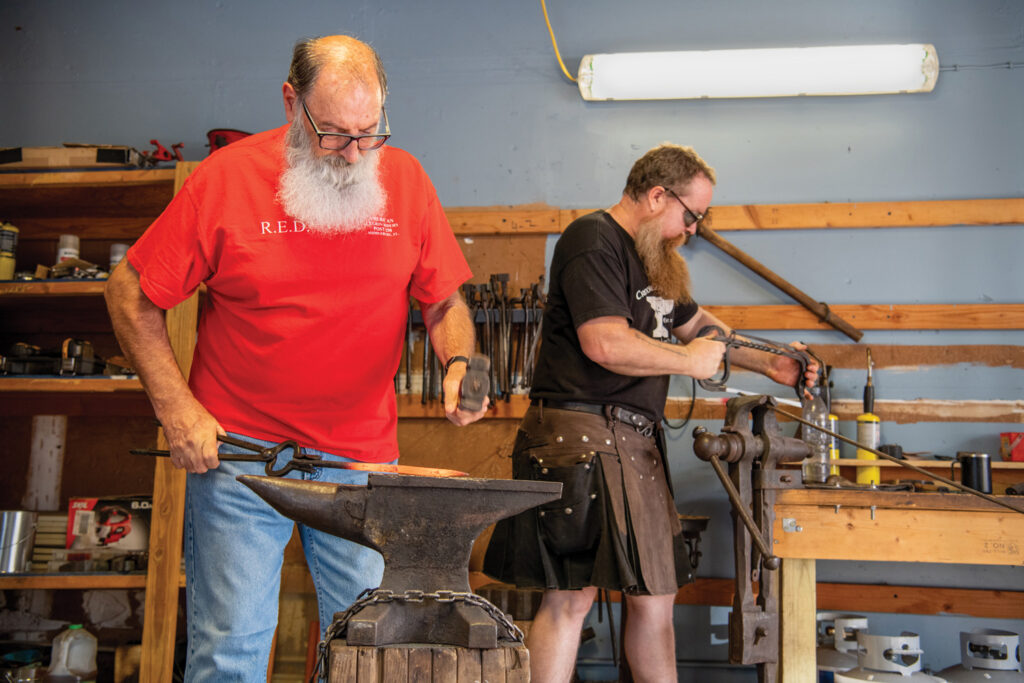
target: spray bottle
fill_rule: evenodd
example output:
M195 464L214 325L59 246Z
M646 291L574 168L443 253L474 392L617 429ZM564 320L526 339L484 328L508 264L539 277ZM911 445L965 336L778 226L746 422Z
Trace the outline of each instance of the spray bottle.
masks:
M880 418L873 413L874 403L874 392L872 372L873 366L870 348L867 348L867 377L863 397L863 413L857 417L857 442L878 450L880 441ZM861 484L873 484L877 485L880 481L880 468L876 466L858 467L856 481ZM856 452L857 460L877 460L877 454L859 447Z

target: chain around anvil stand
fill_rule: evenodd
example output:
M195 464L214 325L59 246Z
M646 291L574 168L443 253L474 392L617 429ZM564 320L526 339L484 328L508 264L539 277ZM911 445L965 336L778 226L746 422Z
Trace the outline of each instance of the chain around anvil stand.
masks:
M505 631L509 640L522 644L525 634L499 608L489 601L475 593L441 590L431 593L412 589L398 595L390 590L377 588L364 590L352 605L337 617L326 631L318 646L317 664L308 682L313 683L318 679L322 681L327 681L327 664L328 650L330 642L345 635L349 621L360 611L372 604L395 602L422 602L426 599L432 599L440 603L450 603L461 602L479 607L495 620Z

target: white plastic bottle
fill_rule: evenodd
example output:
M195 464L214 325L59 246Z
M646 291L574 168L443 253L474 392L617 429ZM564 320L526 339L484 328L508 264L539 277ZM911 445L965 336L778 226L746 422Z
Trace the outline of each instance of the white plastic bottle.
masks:
M97 672L96 658L97 650L97 639L80 624L72 624L54 638L48 675L46 680L52 682L95 683Z

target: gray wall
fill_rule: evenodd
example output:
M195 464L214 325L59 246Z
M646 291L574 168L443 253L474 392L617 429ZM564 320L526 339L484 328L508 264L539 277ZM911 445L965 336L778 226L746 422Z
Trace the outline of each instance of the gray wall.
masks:
M122 144L149 150L149 138L184 143L186 159L203 158L206 130L222 127L259 131L285 122L279 93L295 38L348 31L378 48L392 79L388 105L395 143L419 156L447 207L545 202L565 209L609 205L617 199L629 166L645 149L664 140L694 145L718 171L717 204L1020 197L1024 192L1024 69L945 69L931 94L862 97L716 101L585 103L557 67L538 1L482 0L471 2L182 1L168 2L7 0L0 7L0 78L6 98L0 110L0 146L58 144L65 141ZM825 0L682 2L667 0L551 0L549 10L566 64L574 71L582 54L597 52L911 42L933 42L944 67L1024 62L1024 3L1010 0ZM951 228L731 233L728 238L817 298L836 304L1020 303L1024 297L1018 266L1024 244L1019 226ZM1022 399L1024 371L948 365L930 370L879 371L875 379L879 399ZM1018 589L1024 587L1024 569L910 564L821 562L819 579ZM673 466L682 511L714 516L701 573L706 576L731 576L727 506L708 468L689 455L689 434L673 434ZM687 249L700 301L707 304L790 303L786 298L711 248L699 244ZM998 452L998 433L1021 425L937 423L883 426L883 442L900 442L906 450L951 454L960 449ZM958 630L984 625L973 619L878 615L875 632L921 631L928 664L936 669L954 664ZM679 609L680 655L694 659L726 659L717 615L701 608ZM867 332L864 344L1021 344L1024 333L1017 331ZM837 372L835 397L859 398L863 372ZM799 333L806 343L843 343L839 332ZM704 673L698 680L735 680L725 673ZM1024 633L1024 620L994 625ZM768 330L761 333L786 342L792 333ZM606 657L608 648L598 645L587 656ZM745 388L771 390L745 376ZM674 394L688 395L689 382L679 382Z

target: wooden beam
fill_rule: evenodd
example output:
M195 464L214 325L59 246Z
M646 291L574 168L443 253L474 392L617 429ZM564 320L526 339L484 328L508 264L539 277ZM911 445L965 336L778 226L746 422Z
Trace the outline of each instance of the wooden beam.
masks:
M898 345L835 344L815 344L812 348L826 363L834 368L847 369L862 369L866 372L866 349L870 348L874 369L890 369L913 370L924 366L928 367L963 364L993 367L1024 368L1024 346L1013 345Z
M958 401L916 399L907 401L895 400L877 400L874 411L886 422L905 424L924 422L949 422L1024 423L1024 400ZM685 419L692 409L691 420L724 420L726 401L735 395L722 393L721 398L697 398L695 403L689 398L668 398L665 410L666 418L673 421ZM403 419L428 418L444 418L443 405L437 400L422 404L419 395L398 394L398 416ZM530 403L527 396L515 395L510 402L500 401L493 405L485 419L521 419ZM833 401L833 411L843 421L855 419L862 411L860 400L842 399ZM796 398L780 387L780 398ZM780 422L789 421L784 417L780 416ZM782 409L798 411L795 407L789 408Z
M933 227L1024 224L1024 198L841 203L778 204L715 206L712 211L714 229L721 231L800 229ZM445 209L456 234L559 234L575 219L599 209L594 208L566 209L535 205L503 207L464 207Z
M816 587L816 609L849 612L905 613L927 615L954 614L981 618L1002 619L1019 619L1024 612L1024 591L992 589L969 589L917 586L817 582ZM680 588L675 599L676 604L715 606L728 606L732 604L735 585L732 578L698 578L696 582ZM611 592L610 596L615 601L622 599L618 592Z
M878 304L866 305L833 305L832 310L862 330L916 329L939 330L966 329L988 329L1009 330L1024 329L1024 303L1001 304L947 304L895 305ZM741 330L781 330L832 329L802 307L793 305L760 305L756 306L705 306L704 308L734 328Z
M80 171L8 173L0 174L0 188L13 187L17 188L39 186L70 186L79 187L83 185L118 185L138 183L143 184L157 182L172 182L176 169L166 168L164 169L137 169Z

